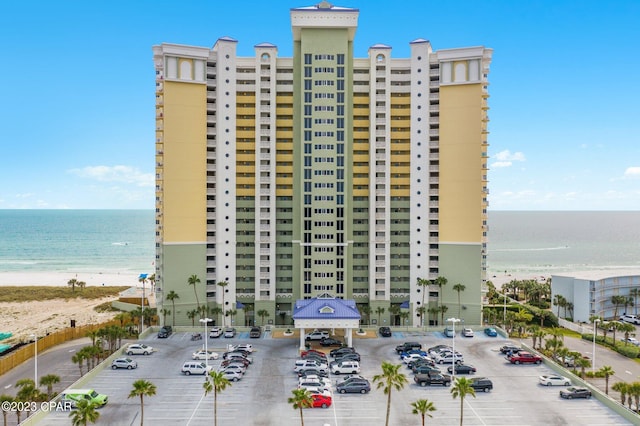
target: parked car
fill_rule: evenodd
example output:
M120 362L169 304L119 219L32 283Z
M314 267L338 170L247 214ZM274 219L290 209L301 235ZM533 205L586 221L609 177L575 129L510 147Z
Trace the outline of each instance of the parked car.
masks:
M384 337L391 337L392 335L392 333L390 327L384 326L383 327L379 327L378 332L379 336Z
M306 335L305 338L307 341L316 340L323 340L330 337L328 332L326 331L324 331L316 330Z
M318 381L312 380L302 380L298 385L298 389L314 390L323 391L330 391L330 388L323 383Z
M210 330L209 335L209 337L212 338L218 338L222 335L223 331L221 327L217 326L215 326Z
M573 356L566 356L564 357L557 355L554 358L555 361L560 364L565 366L566 367L575 367L575 360Z
M500 348L500 352L503 354L514 353L516 353L522 350L522 348L518 346L516 346L512 344L509 344L505 345Z
M193 361L189 361L184 363L181 370L182 373L188 376L194 374L203 375L207 374L212 371L213 367L202 362Z
M312 394L313 403L312 406L314 408L327 408L331 405L332 401L332 397L330 396L325 395L321 394Z
M406 364L408 364L413 361L420 359L428 360L429 359L427 355L425 354L408 354L402 358L402 362Z
M320 345L324 347L336 346L341 347L345 344L341 341L337 339L333 338L326 338L321 340Z
M231 338L235 337L236 333L236 329L234 328L226 328L224 332L224 337L227 338Z
M317 350L311 349L300 352L302 353L301 354L301 358L305 358L309 355L310 355L314 354L326 359L326 357L327 355L323 352Z
M455 335L453 327L450 327L446 326L443 332L444 336L450 338L454 338L455 336Z
M199 351L193 353L192 355L192 359L195 360L205 360L203 359L215 360L219 358L219 354L215 352L209 350L207 351L203 350L199 350Z
M172 333L172 327L170 326L163 326L159 331L157 335L158 338L168 338Z
M322 363L315 360L297 360L295 364L294 371L297 372L308 369L314 369L322 371L327 371L328 367L327 363Z
M363 394L367 393L372 389L368 380L350 380L346 381L340 383L336 385L336 391L341 394L350 393L359 393Z
M362 359L361 358L360 354L356 352L351 352L353 353L347 353L339 354L338 356L334 357L334 361L351 360L359 361Z
M567 399L582 398L590 399L592 395L591 391L586 388L573 387L569 387L565 389L559 391L560 397Z
M640 325L640 319L638 316L629 314L623 314L619 319L619 320L637 325Z
M347 353L354 353L356 352L355 348L351 347L341 347L343 348L334 349L330 351L330 356L335 358L336 357L342 354Z
M231 345L230 347L230 351L242 351L250 353L254 351L252 344L239 344L235 345Z
M633 337L630 337L626 339L622 338L621 340L625 343L631 344L636 346L640 346L640 341Z
M351 375L346 375L342 381L338 382L339 383L347 383L347 382L356 380L365 381L366 383L367 379L366 378L360 375L356 374L349 374Z
M428 353L424 351L416 349L413 349L408 351L400 353L400 358L403 359L408 356L413 355L419 355L424 357L428 356Z
M230 371L235 371L241 373L239 374L243 374L247 371L246 370L247 367L240 363L231 363L223 367L222 366L220 370L221 372Z
M224 370L222 371L223 377L230 381L236 382L242 379L243 375L243 374L238 371L228 370Z
M412 372L415 374L421 374L436 373L441 374L441 372L437 367L429 365L420 365L413 368L412 367Z
M473 374L477 371L475 367L470 365L458 364L459 365L455 365L455 374ZM448 373L452 373L454 369L453 369L452 365L447 368Z
M260 338L262 334L262 332L260 328L258 327L253 327L250 329L249 336L251 338Z
M299 378L304 377L313 376L326 377L328 376L328 372L329 371L312 368L306 368L298 371L297 374Z
M488 327L484 329L484 334L490 337L497 337L498 334L495 328L491 327Z
M316 375L305 375L307 376L300 377L299 380L299 384L306 382L306 381L317 382L321 383L322 385L323 386L327 388L331 388L331 379L324 377Z
M411 361L407 364L407 368L412 369L416 367L423 366L435 366L435 362L431 359L430 358L428 359L418 359Z
M440 351L443 349L451 349L453 348L449 345L441 344L429 348L427 349L427 353L429 354Z
M471 387L476 391L480 391L481 390L485 392L489 392L493 389L493 385L491 380L485 377L477 378L476 379L475 377L470 379L471 383Z
M422 345L418 342L406 342L401 345L396 346L395 351L399 354L403 352L406 352L412 349L421 349Z
M543 375L539 377L539 384L546 386L555 386L553 385L562 386L571 386L571 381L567 378L562 376L552 375Z
M474 331L470 328L463 328L462 332L460 333L464 336L462 337L474 337Z
M237 363L247 367L251 364L250 363L246 358L238 357L232 357L226 359L221 362L221 367L225 367L232 364Z
M120 368L129 369L129 370L134 369L138 367L138 365L136 361L129 358L118 358L114 360L113 359L111 366L111 368L115 370Z
M529 353L530 352L521 351L506 357L509 362L513 364L519 364L532 363L539 364L542 362L542 358L540 356Z
M146 344L131 344L127 347L126 351L127 355L131 356L132 355L148 355L152 354L155 350L153 347L145 345Z
M451 363L459 364L463 364L464 360L462 355L458 353L447 352L440 355L437 355L434 361L439 364L453 364Z
M433 372L432 373L422 374L418 374L414 375L414 382L420 386L424 387L428 385L434 385L436 384L444 386L449 386L451 383L451 376L447 375L440 374Z
M336 375L343 374L355 374L360 373L360 366L358 361L349 360L339 362L331 367L331 372Z

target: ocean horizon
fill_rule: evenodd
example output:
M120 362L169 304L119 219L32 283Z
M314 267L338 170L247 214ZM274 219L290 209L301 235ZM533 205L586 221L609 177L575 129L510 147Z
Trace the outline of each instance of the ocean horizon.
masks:
M155 258L155 211L151 210L0 210L0 272L24 273L35 272L65 272L136 273L142 271L152 271ZM488 211L487 274L540 275L548 276L554 273L593 270L640 269L640 212L634 211Z

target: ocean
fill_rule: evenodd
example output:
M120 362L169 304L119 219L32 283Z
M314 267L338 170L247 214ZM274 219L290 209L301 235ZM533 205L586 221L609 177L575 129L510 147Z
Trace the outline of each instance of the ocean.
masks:
M155 256L155 219L153 210L0 210L0 272L126 272L151 271ZM487 258L489 273L512 273L516 275L548 275L559 272L629 268L640 269L640 212L564 211L490 211L488 215L489 232Z
M104 273L136 272L152 270L155 257L155 219L153 210L0 210L0 272L93 272L100 271Z

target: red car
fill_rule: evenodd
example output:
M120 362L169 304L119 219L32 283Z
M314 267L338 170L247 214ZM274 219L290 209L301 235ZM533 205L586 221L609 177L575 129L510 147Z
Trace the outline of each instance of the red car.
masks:
M331 406L332 400L331 396L327 396L319 394L312 394L313 402L313 407L316 408L327 408Z
M312 354L315 354L323 358L326 358L326 354L323 352L317 350L311 349L310 350L302 351L301 354L301 358L305 359L308 355Z
M521 364L528 363L539 364L542 362L542 358L540 356L529 353L530 352L521 351L506 358L513 364Z

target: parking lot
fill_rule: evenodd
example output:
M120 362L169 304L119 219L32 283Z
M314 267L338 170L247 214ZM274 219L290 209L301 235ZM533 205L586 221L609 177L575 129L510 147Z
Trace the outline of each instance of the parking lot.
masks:
M465 363L474 365L477 369L476 377L490 377L494 387L491 393L478 392L475 398L468 396L465 400L464 425L621 425L630 424L596 400L563 400L559 398L559 386L545 387L538 385L538 376L553 373L544 365L510 365L498 349L508 341L499 337L490 338L479 332L472 338L455 337L455 348L464 354ZM203 396L204 376L184 376L180 372L183 362L191 359L191 353L203 347L203 341L190 341L190 333L175 333L166 339L158 339L154 334L143 341L159 351L149 356L133 355L140 367L133 370L103 370L86 386L109 396L109 403L101 409L99 424L138 424L140 412L139 398L127 398L135 379L150 380L158 388L155 396L145 398L144 422L153 425L210 425L213 417L213 395ZM293 373L294 360L298 358L298 338L272 338L268 333L259 339L248 339L248 332L242 332L232 339L208 339L208 349L223 353L227 344L250 343L254 345L253 362L242 379L218 395L218 420L220 425L300 425L299 413L286 401L297 384L297 376ZM373 384L370 394L334 394L332 407L326 408L304 409L304 420L306 426L383 424L386 413L386 395ZM460 400L452 398L448 386L420 387L414 384L411 372L403 366L400 370L407 375L408 383L402 391L393 391L390 425L420 425L420 417L411 413L411 403L423 397L432 401L437 409L428 423L440 425L459 425ZM395 332L391 338L354 339L354 345L362 357L361 374L369 379L381 372L381 361L401 362L394 349L405 341L419 341L424 348L441 344L450 344L453 339L444 337L441 332ZM42 424L69 424L68 413L50 413ZM330 375L334 386L341 376ZM208 361L217 367L221 360Z

